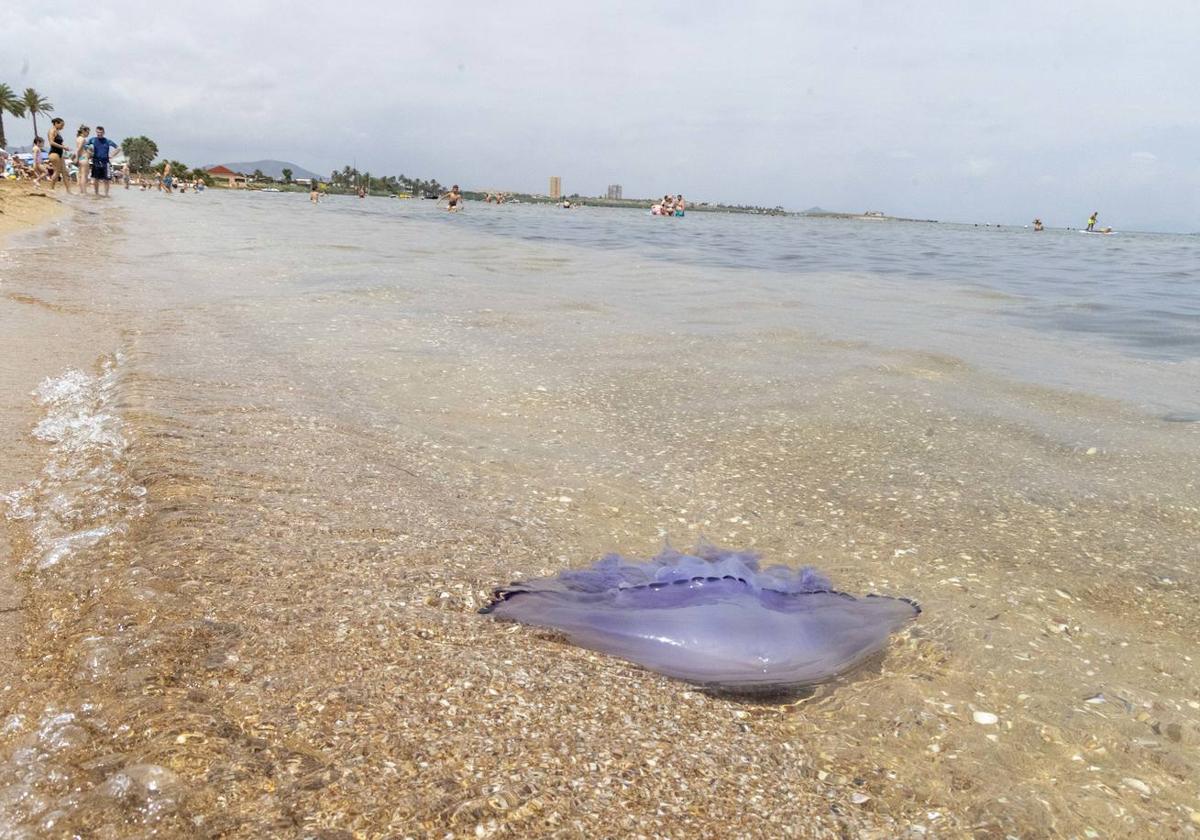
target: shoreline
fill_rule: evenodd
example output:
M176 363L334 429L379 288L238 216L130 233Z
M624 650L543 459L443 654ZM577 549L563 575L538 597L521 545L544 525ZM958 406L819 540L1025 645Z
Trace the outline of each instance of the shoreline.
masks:
M17 242L21 237L36 236L40 228L52 232L54 223L69 217L75 209L44 190L32 190L28 182L0 181L0 278L0 322L5 328L0 336L0 436L10 442L0 456L0 498L35 480L43 466L44 454L30 435L41 414L30 393L45 377L58 375L71 366L88 368L95 361L90 337L98 334L96 319L42 295L37 281L31 283L21 270L27 265L38 265L46 247L38 243ZM28 638L25 625L29 588L17 563L27 538L22 523L12 521L0 512L0 649L16 651L23 648ZM12 656L0 660L0 707L4 707L10 686L15 686L23 674L20 657Z
M7 248L14 237L42 226L65 214L68 210L58 200L43 193L39 195L31 194L31 185L27 182L0 181L0 250ZM6 520L0 531L0 643L0 649L17 650L22 638L22 607L27 588L17 575L12 525ZM0 378L0 401L6 410L21 400L20 387L10 374ZM0 664L0 691L5 691L19 675L16 657L5 657ZM4 417L0 419L0 433L8 440L27 440L29 431ZM13 358L17 353L17 342L12 341L17 330L6 329L0 347L6 357ZM19 476L9 474L7 468L0 476L0 492L6 493L21 482ZM0 302L0 319L8 323L10 307L14 314L18 304L7 298Z

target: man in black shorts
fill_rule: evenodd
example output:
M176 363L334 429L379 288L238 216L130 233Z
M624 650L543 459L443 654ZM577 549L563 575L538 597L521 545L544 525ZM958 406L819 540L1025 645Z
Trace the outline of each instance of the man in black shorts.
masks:
M94 137L90 138L85 144L91 149L91 175L95 194L99 196L99 185L103 181L105 198L109 195L111 174L110 155L111 150L117 149L118 145L107 138L103 127L97 126Z

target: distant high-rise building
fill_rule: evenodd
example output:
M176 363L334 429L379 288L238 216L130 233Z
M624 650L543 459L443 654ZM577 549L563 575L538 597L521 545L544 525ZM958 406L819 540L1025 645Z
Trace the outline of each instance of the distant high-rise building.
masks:
M561 180L560 176L551 176L549 180L549 197L556 199L562 197Z
M617 200L622 199L622 186L618 184L614 184L607 187L607 199L613 199Z

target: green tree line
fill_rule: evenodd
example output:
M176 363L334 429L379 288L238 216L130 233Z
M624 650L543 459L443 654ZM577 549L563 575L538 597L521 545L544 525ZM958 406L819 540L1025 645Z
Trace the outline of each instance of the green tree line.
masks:
M361 187L372 193L396 194L407 193L419 196L425 193L443 194L447 189L435 179L427 180L408 177L402 174L398 175L373 176L368 172L360 172L354 167L348 165L339 170L332 171L328 182L333 189L355 190Z

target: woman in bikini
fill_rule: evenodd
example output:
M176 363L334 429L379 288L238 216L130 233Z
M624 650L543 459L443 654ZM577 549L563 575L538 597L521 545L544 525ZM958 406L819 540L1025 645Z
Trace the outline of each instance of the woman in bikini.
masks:
M77 169L77 180L81 192L85 193L90 171L90 149L86 144L91 131L89 127L81 124L77 131L75 157Z

